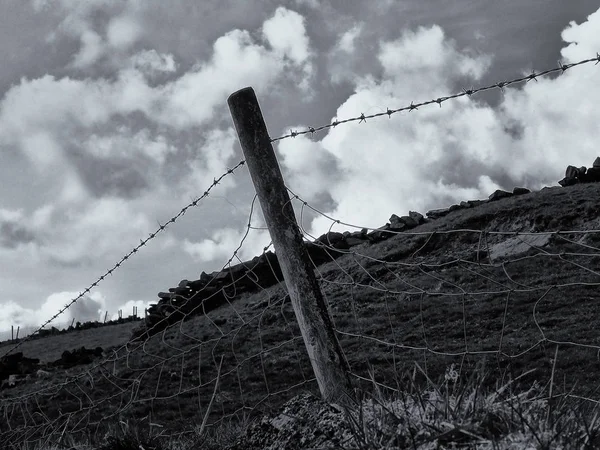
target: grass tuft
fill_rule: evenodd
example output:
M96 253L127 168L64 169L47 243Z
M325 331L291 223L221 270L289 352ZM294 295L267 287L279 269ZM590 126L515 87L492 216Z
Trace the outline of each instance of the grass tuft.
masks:
M366 394L356 411L348 411L348 421L356 444L355 448L363 450L402 448L418 450L456 448L483 449L587 449L600 448L600 429L596 404L587 412L582 401L572 402L567 395L553 398L544 395L545 389L536 382L527 390L517 391L514 387L517 378L493 390L485 387L485 376L482 371L475 371L475 375L463 381L454 366L450 366L444 378L437 383L429 382L429 389L418 389L414 376L409 378L407 389L385 396L374 379L372 393ZM417 370L426 375L418 365Z

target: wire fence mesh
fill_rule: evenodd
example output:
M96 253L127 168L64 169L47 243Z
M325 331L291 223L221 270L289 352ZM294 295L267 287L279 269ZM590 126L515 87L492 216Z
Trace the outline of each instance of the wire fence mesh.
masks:
M279 285L281 274L276 259L267 245L262 255L243 263L237 254L253 227L249 219L246 233L221 272L194 282L180 283L180 290L175 289L168 301L159 302L160 308L151 309L144 326L135 329L125 345L104 349L104 357L82 368L69 368L45 366L43 372L30 375L31 382L10 389L10 396L0 395L0 412L4 420L0 424L0 436L7 442L26 444L56 444L63 436L90 436L100 440L115 422L144 418L154 427L164 427L172 433L189 433L205 422L211 424L271 408L300 389L314 390L310 367L285 289Z
M54 321L70 307L96 287L108 276L112 275L114 271L121 267L129 258L135 254L150 241L167 228L171 223L175 223L179 217L183 216L189 208L197 206L199 202L208 196L211 190L219 184L222 179L229 175L234 173L236 169L244 165L245 161L242 160L233 167L218 177L215 177L213 182L201 196L195 199L181 209L178 213L163 224L159 224L158 229L152 233L145 239L140 239L140 244L136 246L119 260L113 267L109 269L76 297L71 300L55 314L31 333L24 339L20 341L0 356L0 358L5 356L17 349L26 342L34 335Z
M555 371L559 380L555 393L598 401L594 393L595 371L600 355L598 335L600 268L600 229L593 213L570 214L563 222L554 222L535 205L526 205L521 215L501 221L497 206L482 203L469 214L435 220L412 216L418 227L398 222L376 230L328 216L292 192L306 246L333 318L337 334L358 386L376 385L391 391L400 391L404 373L416 364L424 368L423 383L429 383L454 367L464 374L482 364L500 378L536 368L535 378ZM268 247L251 261L242 261L238 254L253 226L251 213L245 235L221 271L193 281L183 280L152 308L142 327L132 329L126 343L103 349L105 354L83 366L45 366L24 382L0 391L0 440L10 445L61 445L67 437L101 439L120 422L135 420L170 436L182 436L229 421L241 421L273 409L300 392L318 390L276 258ZM370 116L361 116L284 136L274 141L339 125L346 122L391 114L494 88L501 88L581 64L600 61L598 57L509 81ZM204 198L219 181L245 163L241 162L220 177L200 196L147 238L81 294L87 293L163 229ZM331 221L329 232L319 237L311 235L305 221L317 215ZM15 350L29 351L39 344L23 340L3 353L6 358L15 357ZM54 319L77 301L76 297L50 320Z
M548 204L561 205L561 188L538 193L533 200L524 197L501 206L491 201L432 221L415 213L395 222L396 216L381 230L346 223L323 213L292 192L292 197L304 217L324 217L331 221L330 231L317 242L337 258L324 266L315 265L324 293L329 300L340 341L349 359L355 379L370 384L374 378L381 386L396 392L401 375L416 363L425 368L429 380L438 380L452 364L461 372L467 373L482 365L493 374L491 382L532 369L536 370L522 382L548 381L552 372L561 379L553 394L577 396L598 403L596 372L600 355L600 338L598 331L600 271L600 232L596 212L598 185L582 185L570 192L569 215L560 210L548 211ZM305 227L301 225L306 238L313 239Z

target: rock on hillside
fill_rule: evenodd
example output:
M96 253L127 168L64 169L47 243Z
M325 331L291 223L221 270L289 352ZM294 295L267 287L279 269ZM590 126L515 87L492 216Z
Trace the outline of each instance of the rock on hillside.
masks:
M323 401L311 394L303 394L294 398L285 404L280 413L264 418L250 427L248 431L232 446L227 450L273 450L286 449L290 450L311 449L329 449L352 448L353 440L352 431L349 427L342 410Z

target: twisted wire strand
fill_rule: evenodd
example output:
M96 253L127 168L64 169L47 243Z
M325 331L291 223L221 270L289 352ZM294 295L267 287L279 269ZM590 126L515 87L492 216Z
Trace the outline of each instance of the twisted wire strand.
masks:
M366 115L362 113L358 116L341 120L335 120L331 123L315 127L309 127L304 130L290 130L289 133L276 138L271 138L271 142L275 142L290 138L294 138L301 135L309 134L314 135L314 133L338 126L344 124L357 121L360 123L365 122L369 119L385 116L389 118L394 114L403 111L407 111L411 112L423 106L427 106L433 104L437 104L441 107L443 102L460 97L467 96L471 96L478 93L494 89L499 89L503 91L505 87L515 84L535 80L539 77L545 76L554 73L563 73L567 70L573 67L593 62L597 65L600 61L600 55L598 52L595 57L579 61L575 63L567 64L558 61L558 67L542 71L537 73L534 71L529 75L524 76L504 81L497 82L489 85L477 88L465 89L458 93L418 103L411 102L410 105L394 109L386 108L386 111L374 114Z
M600 285L594 259L600 257L600 249L590 243L574 240L571 236L594 236L599 230L563 230L535 233L464 229L454 230L387 232L395 239L413 239L405 258L389 260L366 247L336 248L329 235L312 243L330 256L330 261L312 261L329 307L339 312L346 308L356 324L352 327L340 318L335 322L336 334L346 344L347 354L354 343L369 346L372 358L380 345L395 357L397 351L453 357L496 355L513 360L548 344L600 351L600 346L581 338L565 339L550 334L541 319L540 306L559 290L577 286L597 289ZM64 433L79 433L101 425L110 419L118 419L143 407L149 408L148 420L154 420L156 402L187 397L197 393L200 410L211 411L201 405L201 390L213 389L220 397L221 411L213 411L213 426L239 414L259 412L278 396L314 387L315 378L305 373L308 357L300 351L302 337L293 318L288 319L290 303L285 286L264 287L256 271L258 264L243 263L238 254L251 231L255 196L244 235L221 273L236 259L248 270L237 279L230 270L231 279L221 290L212 293L174 324L168 322L167 317L153 325L167 324L158 334L140 342L131 340L114 350L110 356L62 382L51 382L37 391L0 399L0 440L16 443L53 442L60 444ZM497 346L486 348L470 343L467 310L470 303L489 298L503 298L503 309ZM462 325L447 349L441 345L426 327L426 297L454 302L461 315ZM511 352L506 330L510 321L509 308L518 294L532 296L533 324L537 333L525 347ZM511 274L511 266L537 260L565 265L586 275L575 282L556 278L539 285ZM365 115L281 137L271 142L313 132L343 123L391 114L454 98L525 81L600 59L596 57L525 77L398 109L370 116ZM475 260L462 255L430 261L424 254L427 246L439 234L448 238L473 235L477 239ZM403 302L418 301L418 315L413 321L423 338L403 341L390 308ZM365 307L364 292L378 295L386 310L391 334L376 335L361 315ZM494 261L488 256L490 240L512 236L534 250L536 254ZM318 214L330 220L329 232L339 225L360 229L365 228L326 215L291 191L290 202L300 202L300 230L305 240L316 240L303 226L305 214ZM250 280L259 290L261 302L244 311L234 305L245 279ZM567 251L556 251L529 243L524 236L546 234L575 248ZM204 302L221 292L225 307L232 311L226 324L204 308ZM265 392L251 404L244 391L255 389L242 374L244 370L255 371L253 381L261 377ZM357 380L392 389L387 383L365 376L361 361L352 361L352 376ZM212 333L205 336L194 335L184 321L198 314ZM448 274L449 270L460 270L482 282L478 289L470 289ZM220 179L243 165L243 161L216 180L207 191L159 229L154 235L207 195ZM276 382L282 371L292 367L296 381L284 387L278 386ZM250 354L242 349L248 343L249 329L257 333L258 349ZM64 398L73 399L79 404L71 410L51 410ZM81 295L96 285L154 236L150 236ZM189 379L186 373L196 361L198 379ZM281 360L267 359L276 351L285 351ZM281 320L285 334L272 326L273 320ZM341 290L348 294L341 300L332 295ZM200 290L208 292L216 275ZM219 356L230 364L221 371ZM269 270L280 283L276 268L270 265ZM164 383L165 378L178 379L179 383ZM580 394L572 394L588 401L599 402ZM220 389L224 379L231 381L227 388ZM157 386L145 386L147 377ZM92 412L105 414L99 418L92 418ZM230 396L240 395L236 403ZM176 311L182 311L171 301Z
M77 296L71 300L62 308L33 332L24 338L0 356L1 358L9 354L17 349L26 342L34 335L62 314L86 294L88 293L108 276L112 274L118 268L133 255L137 253L139 249L145 245L168 227L170 223L174 223L180 216L184 215L189 208L197 206L199 202L208 196L211 190L219 184L222 179L231 174L238 168L245 164L245 160L242 160L233 167L229 169L217 178L215 178L213 182L200 197L196 198L183 208L174 216L162 225L160 223L157 230L152 233L145 239L140 239L140 244L133 248L130 252L125 255L111 268L98 278Z
M268 296L269 303L256 305L258 310L241 313L232 301L237 295L237 285L245 276L234 276L232 271L231 280L221 289L225 300L224 306L233 310L231 322L236 325L225 330L214 316L204 310L204 305L201 301L178 322L164 329L157 335L139 342L129 341L111 352L109 356L62 381L55 380L35 391L0 399L0 412L11 429L5 430L0 423L0 440L17 443L36 443L54 441L66 430L71 434L99 430L102 424L117 419L145 405L152 405L156 402L197 395L219 384L219 380L228 379L228 386L236 379L242 401L235 404L231 411L222 414L206 426L214 426L239 414L267 412L262 408L275 399L302 388L312 388L315 379L306 373L306 365L301 362L301 336L295 329L293 319L286 316L289 302L285 293ZM243 263L238 255L251 229L260 228L252 226L256 197L254 197L244 235L228 261L212 280L232 267L235 258L247 269L247 279L256 285L261 293L267 289L261 285L260 277L254 271L260 260ZM287 354L286 358L298 365L297 382L284 387L273 378L272 359L283 352ZM247 367L254 367L262 374L265 393L251 402L243 400L245 387L242 376ZM212 336L199 338L190 326L184 327L184 320L199 313L207 329L211 329ZM278 311L285 321L287 338L279 333L276 342L269 338L271 317ZM251 353L240 353L239 343L243 342L250 329L255 329L258 335L259 348ZM80 406L62 411L50 411L48 400L64 396L73 399ZM221 354L232 363L218 374L213 373ZM188 379L187 370L197 360L199 378L195 381ZM162 380L174 378L180 379L166 391ZM273 266L269 266L276 280L280 282ZM269 243L263 250L263 256L273 244ZM194 356L208 352L208 358ZM146 379L152 380L150 386L144 387ZM189 429L178 434L191 433ZM177 342L171 339L177 335Z
M422 232L385 230L391 237L385 240L395 239L387 247L407 246L400 260L388 260L369 250L371 244L354 246L347 249L336 247L330 239L330 234L336 225L363 230L377 230L337 219L319 210L288 188L291 202L298 202L300 206L300 232L309 240L318 239L304 227L306 211L314 215L327 218L330 222L329 230L314 243L333 255L329 264L314 267L324 290L338 290L343 288L349 291L351 305L357 324L362 320L354 307L361 302L355 297L355 290L378 292L385 301L392 334L386 338L363 331L351 331L336 326L336 332L341 339L356 339L368 346L379 345L392 351L408 351L448 357L458 357L494 355L514 360L548 345L574 347L583 351L591 350L600 355L600 346L592 336L574 338L558 337L556 331L544 324L541 317L549 312L540 312L540 306L553 293L574 288L599 288L600 284L600 272L596 268L595 262L600 256L600 247L570 236L593 238L597 242L600 229L578 229L531 232L465 229L437 230ZM489 251L488 238L515 238L537 253L486 261L465 259L458 255L441 262L432 255L433 263L418 256L420 250L426 246L432 237L438 235L450 237L472 234L480 236L476 245L477 254ZM456 307L462 310L462 348L446 349L429 341L424 318L424 297L452 302L456 298ZM469 341L467 305L504 295L504 305L496 348L478 348ZM509 324L509 306L520 293L532 299L531 306L532 322L539 337L523 347L512 351L506 346L507 328ZM397 341L389 310L388 299L395 304L418 298L421 319L422 345ZM509 272L509 266L545 259L588 275L561 281L561 269L556 270L554 278L543 284L518 281ZM467 289L444 273L453 269L460 270L486 282L480 289ZM582 251L560 250L554 251L531 243L522 237L543 235L555 238L554 245L562 243L577 247ZM600 404L600 400L580 395L560 394ZM354 379L372 382L369 378L353 372ZM423 285L414 284L417 276L421 276ZM348 269L352 264L359 268L351 273ZM437 284L425 283L428 278ZM394 390L394 386L379 384Z
M145 346L147 339L136 345L136 340L128 340L127 342L116 349L113 349L113 356L105 358L99 362L92 365L87 372L100 368L108 363L115 362L118 358L118 353L123 350L129 352L137 350ZM38 395L48 392L56 386L65 387L83 379L87 376L87 373L82 373L61 384L53 385L36 391L30 392L25 395L17 397L11 397L10 400L15 400L23 401ZM238 246L222 267L221 272L231 265L234 259L240 260L238 254L248 236L248 231L251 227L251 219L254 212L254 208L256 197L255 195L251 205L250 215L246 230ZM164 324L168 323L168 318L165 317L153 325L148 331L153 331L153 329L161 329ZM204 286L196 292L195 297L202 293L210 287L216 276L213 276L211 280ZM203 305L199 305L190 311L190 315L203 309ZM267 252L273 243L270 243L263 248L263 255ZM194 339L192 336L186 335L184 331L180 329L180 333L187 338ZM230 284L224 287L235 286L236 280L232 280ZM219 293L216 292L205 299L210 299ZM258 265L257 264L247 268L251 271ZM169 362L174 358L167 358L162 362ZM0 406L5 399L0 398ZM193 301L194 297L190 297L189 301ZM180 327L184 324L181 320ZM165 330L163 330L163 339L164 335Z

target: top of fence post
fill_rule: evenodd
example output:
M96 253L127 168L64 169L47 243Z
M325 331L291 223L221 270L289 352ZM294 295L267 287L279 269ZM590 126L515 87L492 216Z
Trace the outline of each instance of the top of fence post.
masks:
M349 405L354 398L349 373L349 367L336 336L332 321L308 256L281 173L254 90L249 87L233 93L228 99L228 103L241 145L261 206L282 271L291 301L322 396L327 401Z

